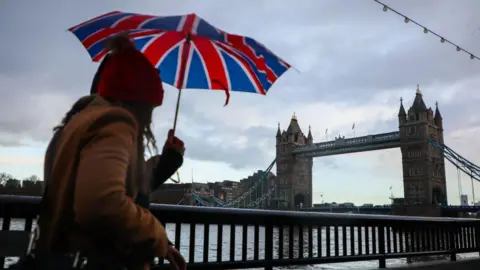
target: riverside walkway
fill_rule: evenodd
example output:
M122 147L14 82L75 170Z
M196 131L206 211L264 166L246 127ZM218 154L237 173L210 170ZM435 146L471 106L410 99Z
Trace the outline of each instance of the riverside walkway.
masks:
M153 205L152 211L167 227L171 239L189 262L189 269L235 269L258 268L271 269L278 266L309 265L317 264L368 261L377 260L379 268L386 268L386 260L423 256L444 255L452 261L456 260L457 254L476 252L480 252L480 220L474 219L434 218L321 213L214 208L165 205ZM0 216L3 220L0 233L0 269L4 269L12 257L18 257L24 254L38 209L40 197L0 196ZM157 265L152 269L168 269L162 260L157 260Z

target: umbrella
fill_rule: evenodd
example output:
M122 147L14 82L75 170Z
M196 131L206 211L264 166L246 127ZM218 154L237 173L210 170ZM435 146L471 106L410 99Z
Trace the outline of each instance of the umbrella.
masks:
M231 91L247 92L265 95L273 84L291 66L253 38L228 33L213 26L195 14L162 17L156 16L114 11L94 18L68 29L80 40L94 62L102 61L108 52L103 45L105 40L119 33L127 32L133 40L136 45L159 71L162 81L179 89L208 89L225 91L227 106ZM175 131L180 101L181 91L179 91L175 115L174 126Z

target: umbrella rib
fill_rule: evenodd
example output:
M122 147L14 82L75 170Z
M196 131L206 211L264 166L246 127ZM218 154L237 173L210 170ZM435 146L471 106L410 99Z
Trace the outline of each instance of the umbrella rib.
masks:
M221 43L217 43L222 51L232 56L232 59L234 59L239 62L241 62L239 64L248 76L251 77L252 81L257 92L261 94L265 95L265 91L262 84L257 75L252 69L253 69L250 65L247 60L244 59L244 57L239 55L237 51L232 48Z

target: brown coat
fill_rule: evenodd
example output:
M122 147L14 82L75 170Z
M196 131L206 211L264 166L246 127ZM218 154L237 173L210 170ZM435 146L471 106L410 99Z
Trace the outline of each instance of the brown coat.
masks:
M47 212L43 213L39 222L40 236L36 245L38 249L49 251L75 251L79 249L97 253L98 250L107 254L126 256L142 254L146 259L152 256L165 257L168 245L165 229L157 219L147 210L134 203L137 192L139 178L144 174L145 166L139 140L136 118L124 108L111 105L99 97L94 102L74 117L65 127L59 137L51 170L48 174L51 178L47 194Z

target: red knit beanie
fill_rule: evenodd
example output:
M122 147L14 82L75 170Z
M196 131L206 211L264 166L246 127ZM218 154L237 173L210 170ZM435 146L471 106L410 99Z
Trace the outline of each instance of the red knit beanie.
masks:
M150 104L154 106L158 106L162 105L164 92L159 72L144 55L133 46L129 46L120 50L116 51L110 55L101 72L98 88L98 95L118 101L126 101L144 103Z

